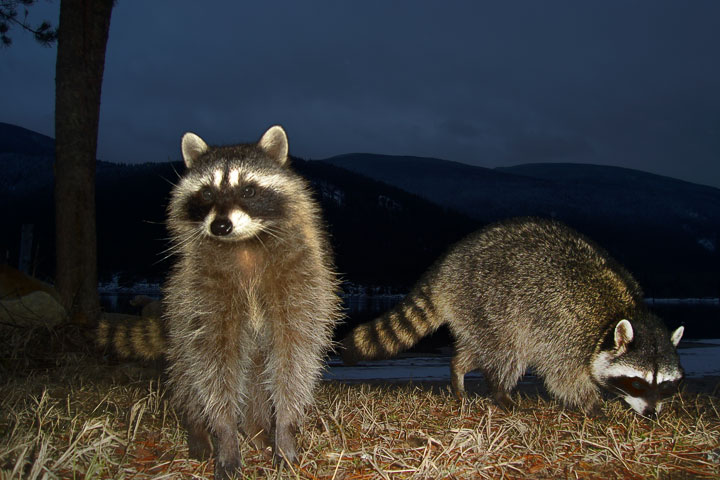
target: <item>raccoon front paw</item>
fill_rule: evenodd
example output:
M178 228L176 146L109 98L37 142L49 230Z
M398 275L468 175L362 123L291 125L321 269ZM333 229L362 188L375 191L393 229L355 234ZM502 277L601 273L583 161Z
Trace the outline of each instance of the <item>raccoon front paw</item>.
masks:
M297 463L297 452L294 439L292 437L288 438L276 438L276 442L273 451L273 464L278 467L282 467Z
M593 419L601 419L606 416L603 410L602 406L602 402L597 401L591 403L582 409L586 416Z
M272 457L273 465L279 468L283 468L297 463L297 453L293 450L289 452L275 448L273 450Z
M460 390L456 388L452 388L452 392L455 398L462 403L464 403L469 400L467 399L469 398L467 392L464 390Z
M515 405L508 392L501 391L503 392L495 392L493 395L493 399L498 406L505 412L510 412L514 409Z
M242 465L240 460L234 460L226 462L223 462L216 459L214 475L214 480L228 480L236 478L241 478L242 472Z

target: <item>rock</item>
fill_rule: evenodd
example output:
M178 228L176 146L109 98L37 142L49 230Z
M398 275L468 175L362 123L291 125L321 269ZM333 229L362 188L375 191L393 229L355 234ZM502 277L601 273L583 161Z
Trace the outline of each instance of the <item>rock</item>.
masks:
M162 303L158 300L156 300L146 295L136 295L129 303L133 306L137 306L142 307L141 312L141 316L147 318L160 318L162 315Z
M56 290L50 285L15 269L5 264L0 264L0 321L17 326L26 327L46 326L51 327L58 325L66 320L67 314L61 303L60 297Z
M0 300L18 299L30 293L38 291L42 291L48 294L59 303L61 303L61 299L59 295L52 285L39 280L5 264L0 264Z
M143 307L141 312L141 316L145 318L155 318L160 319L162 316L162 303L156 300L150 303L149 303Z
M154 299L146 295L142 294L138 294L129 301L130 305L138 307L142 307L147 305L155 301Z
M44 291L35 291L19 297L11 297L0 301L0 322L22 327L35 327L42 326L53 327L62 323L66 320L67 314L65 310L52 295Z

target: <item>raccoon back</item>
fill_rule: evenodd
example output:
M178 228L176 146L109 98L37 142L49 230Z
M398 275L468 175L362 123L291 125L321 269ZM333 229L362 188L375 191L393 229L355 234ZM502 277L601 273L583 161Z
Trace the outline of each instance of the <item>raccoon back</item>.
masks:
M502 337L551 337L557 334L565 338L575 335L592 339L593 346L597 337L613 321L632 316L638 308L643 308L643 291L633 277L602 248L583 235L557 221L533 218L518 218L493 224L463 240L450 251L439 269L437 289L449 308L451 327L458 333L468 331L478 333L477 328L490 328Z
M347 364L363 359L387 358L416 344L422 338L447 322L456 339L462 337L471 340L489 330L503 338L535 338L562 331L576 338L586 337L593 347L596 338L612 319L632 314L642 303L642 290L629 273L600 247L579 233L556 221L533 218L517 218L492 224L466 237L452 247L431 266L408 295L393 309L371 322L358 326L343 339L343 359Z

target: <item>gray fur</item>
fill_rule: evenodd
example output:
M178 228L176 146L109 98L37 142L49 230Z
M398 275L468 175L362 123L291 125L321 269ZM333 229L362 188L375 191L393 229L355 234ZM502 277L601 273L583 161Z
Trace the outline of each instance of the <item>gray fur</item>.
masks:
M188 170L173 191L167 218L178 258L165 288L165 312L169 333L168 362L173 405L181 412L188 427L190 453L197 457L208 457L214 446L216 478L223 478L239 470L241 461L237 436L239 421L245 435L261 448L272 444L275 459L293 462L297 459L294 431L313 399L313 391L324 365L323 357L331 344L331 332L339 316L338 282L333 271L330 248L321 224L319 209L311 197L307 183L288 167L286 133L279 127L272 127L260 143L208 148L199 137L187 133L182 145ZM231 196L228 178L232 171L240 172L237 189L252 184L258 193L265 188L273 201L264 207L268 216L251 220L258 229L249 236L215 238L207 227L207 222L188 219L187 201L196 198L201 188L217 184L217 198L228 204ZM263 181L267 187L245 181L245 177ZM220 202L209 215L220 215ZM244 209L233 204L227 208Z
M597 245L559 222L529 218L519 218L491 225L467 237L452 248L430 268L406 298L395 308L372 322L358 326L343 341L343 357L346 362L391 356L411 346L446 322L455 337L455 353L451 367L452 384L457 396L464 396L464 374L477 368L482 371L497 401L506 407L509 403L509 393L529 367L543 378L548 391L570 406L589 411L597 409L601 402L600 387L619 388L610 386L611 377L603 374L613 366L632 365L637 371L658 373L658 363L677 380L683 375L674 346L663 323L646 309L641 288L628 272ZM625 349L605 339L614 338L616 325L625 318L634 329L634 339ZM655 398L641 413L648 413L663 400Z

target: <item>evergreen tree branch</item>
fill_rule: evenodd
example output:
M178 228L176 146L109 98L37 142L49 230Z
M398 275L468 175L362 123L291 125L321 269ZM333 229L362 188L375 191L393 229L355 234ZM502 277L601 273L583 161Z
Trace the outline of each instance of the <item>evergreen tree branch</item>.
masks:
M57 28L53 28L49 21L44 21L36 26L31 25L28 20L29 12L28 8L36 2L36 0L2 0L0 3L0 45L4 47L8 47L12 45L12 39L8 34L12 26L18 26L22 29L32 34L37 41L44 46L52 46L57 39ZM24 13L22 20L19 19L18 7L23 7Z

